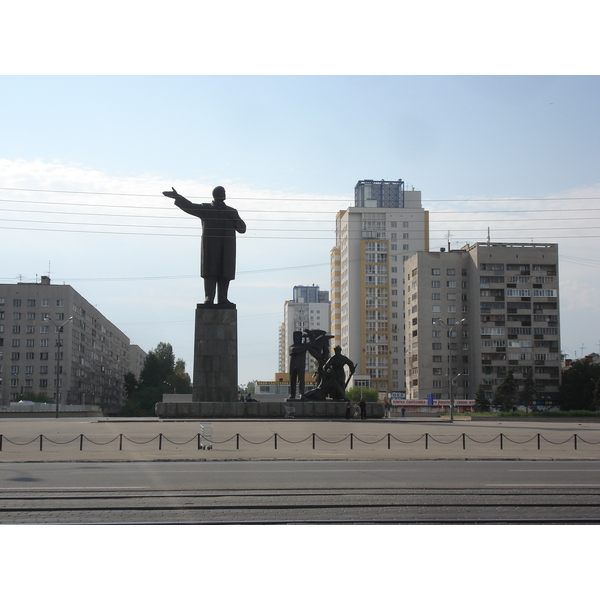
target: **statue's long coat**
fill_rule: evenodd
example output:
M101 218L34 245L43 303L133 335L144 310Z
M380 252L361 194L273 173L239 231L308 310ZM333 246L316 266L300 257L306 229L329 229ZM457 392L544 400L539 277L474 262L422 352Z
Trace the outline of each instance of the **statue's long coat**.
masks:
M201 219L203 231L201 246L201 277L216 277L231 280L235 278L236 251L236 232L245 233L246 225L234 208L228 206L221 202L195 204L182 197L178 197L175 201L176 205L185 212Z

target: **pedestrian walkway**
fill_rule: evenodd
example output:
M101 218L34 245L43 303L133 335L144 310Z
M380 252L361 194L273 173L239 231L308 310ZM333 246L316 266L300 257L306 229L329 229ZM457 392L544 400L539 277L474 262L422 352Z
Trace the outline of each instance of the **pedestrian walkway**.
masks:
M0 420L0 462L204 460L273 460L282 459L313 460L340 459L349 460L500 459L523 460L563 460L600 459L600 423L512 422L443 421L439 419L428 421L408 419L370 421L331 421L277 420L253 421L243 420L214 421L203 432L212 431L208 439L202 436L200 421L160 421L156 419L20 419Z

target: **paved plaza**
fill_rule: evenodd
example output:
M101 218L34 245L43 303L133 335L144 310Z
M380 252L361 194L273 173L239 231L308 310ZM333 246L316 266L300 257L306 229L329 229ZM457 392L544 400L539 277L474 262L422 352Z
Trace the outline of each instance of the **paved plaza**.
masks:
M600 422L514 421L480 421L407 418L372 421L245 420L197 421L162 421L155 418L141 419L52 419L0 419L0 462L97 461L216 460L423 460L460 459L553 460L600 459ZM199 446L212 446L212 449L200 449Z

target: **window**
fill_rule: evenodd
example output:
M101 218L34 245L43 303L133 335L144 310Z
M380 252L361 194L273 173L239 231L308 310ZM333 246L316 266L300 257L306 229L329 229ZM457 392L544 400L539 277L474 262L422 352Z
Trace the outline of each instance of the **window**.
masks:
M456 269L452 268L448 268L450 269L447 269L447 276L455 276L456 274Z
M431 274L434 276L439 276L441 274L441 270L438 268L432 268L432 270Z
M442 344L437 342L433 343L432 344L432 350L441 350L442 348Z
M441 300L441 294L439 293L432 293L431 298L433 300Z
M432 283L431 287L434 288L440 288L441 286L441 284L439 280L434 280L430 283Z

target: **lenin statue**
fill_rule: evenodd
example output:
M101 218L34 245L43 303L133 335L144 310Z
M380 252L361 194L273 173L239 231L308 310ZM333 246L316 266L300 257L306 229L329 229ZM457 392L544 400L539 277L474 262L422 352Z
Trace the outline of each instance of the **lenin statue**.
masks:
M217 294L217 305L224 307L235 307L227 298L230 281L235 278L236 247L236 232L242 234L246 232L246 225L235 209L225 204L226 193L224 187L218 186L212 191L213 203L195 204L178 194L174 188L170 191L163 192L164 195L175 200L175 205L187 213L201 219L203 232L201 246L201 275L204 279L205 297L204 305L212 305Z

